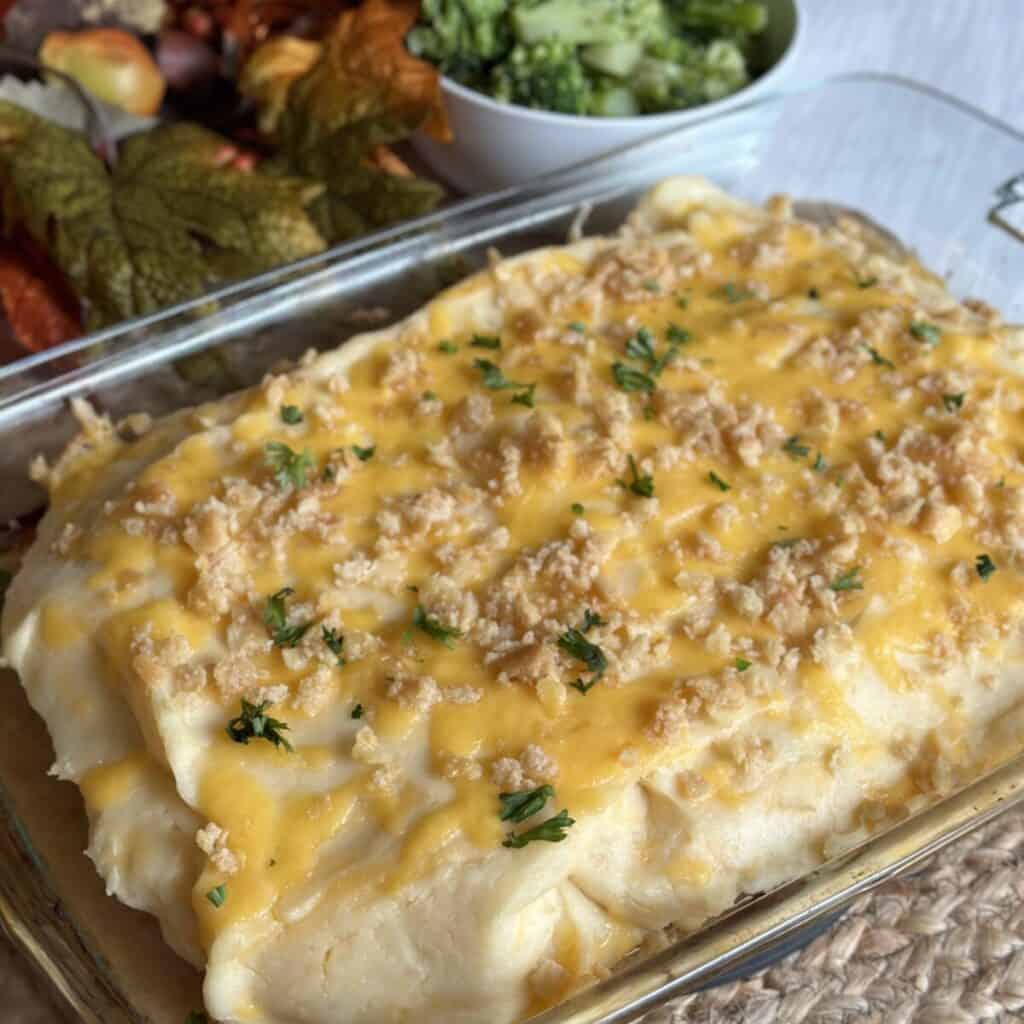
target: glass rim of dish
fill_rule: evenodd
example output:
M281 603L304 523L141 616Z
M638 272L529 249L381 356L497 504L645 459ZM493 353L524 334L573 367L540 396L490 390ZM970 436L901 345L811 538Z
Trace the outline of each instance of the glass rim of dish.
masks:
M746 902L679 942L533 1019L530 1024L619 1024L665 1000L714 982L720 972L755 953L767 942L848 903L877 884L916 865L927 856L1024 799L1024 758L1023 754L951 796L765 896ZM701 127L723 123L746 124L748 116L831 85L854 82L884 84L915 92L975 118L1024 146L1024 132L938 89L899 76L862 72L830 77L702 120L616 151L597 161L596 169L611 167L608 183L593 174L595 163L560 171L530 185L471 199L394 229L214 291L202 297L124 323L0 370L0 382L9 370L59 361L70 352L141 333L141 341L119 355L129 373L143 374L148 366L180 356L191 332L202 331L201 320L182 326L176 318L191 311L201 315L216 301L255 292L280 305L287 301L279 285L307 286L318 269L336 271L357 262L366 274L393 259L405 270L413 269L412 254L474 227L486 236L483 224L496 213L514 211L526 216L535 208L566 209L585 204L586 193L597 199L620 194L637 178L614 168L615 157L686 136ZM164 323L175 327L163 348L160 338L145 337L144 329ZM89 384L104 383L103 359L87 367ZM80 393L86 385L75 379L68 393ZM14 394L9 404L24 405L25 394ZM48 382L42 386L46 400L54 398ZM233 306L217 312L232 316ZM411 226L420 229L408 239Z
M77 354L191 314L200 322L205 311L218 311L218 304L243 299L248 291L259 295L290 281L309 278L319 271L333 270L346 261L361 262L372 256L375 262L404 254L430 240L456 237L469 228L479 228L478 220L489 216L508 216L533 204L552 205L576 200L575 195L596 187L625 188L640 174L634 168L646 153L652 153L674 140L684 141L702 131L735 126L742 131L757 131L756 116L783 109L788 102L821 93L832 87L850 84L879 84L914 93L964 114L1024 144L1024 132L1002 119L939 88L906 76L883 72L857 71L832 75L779 90L606 151L602 155L544 175L527 184L462 198L436 211L332 247L322 252L212 289L196 297L82 335L60 345L27 356L0 367L0 389L17 376ZM0 411L25 394L16 390L0 396ZM622 158L633 158L621 169L614 165Z

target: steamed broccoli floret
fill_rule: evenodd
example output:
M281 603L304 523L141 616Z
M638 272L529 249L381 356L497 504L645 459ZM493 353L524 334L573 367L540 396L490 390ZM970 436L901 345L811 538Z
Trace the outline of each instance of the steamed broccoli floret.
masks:
M640 61L632 76L631 81L637 103L644 113L654 113L685 108L720 98L734 92L747 82L748 75L743 55L735 43L719 39L706 48L688 46L690 53L686 60L678 61L647 57ZM679 48L673 47L674 51L681 55Z
M456 79L470 84L479 79L484 68L493 61L498 60L511 48L512 40L507 17L509 0L423 0L419 24L408 33L406 42L410 52L435 64L445 73Z
M498 100L534 108L573 114L582 114L586 112L590 94L590 84L573 46L556 42L515 46L503 63L494 68L491 79L491 94Z
M667 0L667 7L674 29L678 32L688 32L705 41L725 38L741 43L765 28L767 16L764 4L747 0Z
M592 116L609 117L627 117L637 115L640 111L633 93L629 86L613 78L602 77L593 82L586 113Z
M563 113L619 116L675 110L698 105L734 92L749 81L746 57L752 37L766 26L765 4L751 0L422 0L420 23L406 36L410 51L435 63L447 75L506 102Z
M624 78L630 74L644 54L644 44L639 41L626 41L621 43L607 44L598 44L581 48L580 58L585 65L592 70L619 78Z
M574 45L609 44L635 40L645 40L658 31L664 16L661 0L532 0L528 2L523 1L511 7L510 18L514 33L519 41L528 44L556 41Z

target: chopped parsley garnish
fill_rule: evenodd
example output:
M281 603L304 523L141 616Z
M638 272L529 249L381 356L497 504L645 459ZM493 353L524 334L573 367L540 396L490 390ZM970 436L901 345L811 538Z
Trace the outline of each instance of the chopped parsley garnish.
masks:
M646 498L652 498L654 494L654 482L651 474L640 474L637 467L636 461L633 455L628 455L628 462L633 481L628 483L620 478L616 483L620 486L638 496Z
M871 357L872 362L877 365L883 366L891 369L895 369L895 365L892 361L880 354L876 348L865 345L864 347Z
M910 334L916 339L930 346L934 346L938 344L941 338L941 331L939 327L931 323L923 321L915 321L910 323L909 328Z
M654 379L650 376L640 371L636 370L621 362L615 362L611 368L616 385L622 390L628 392L643 392L650 393L654 391L656 386Z
M564 809L558 814L548 819L535 827L521 833L508 833L502 845L508 848L520 849L532 841L561 842L566 838L567 831L576 821L568 815L568 811Z
M586 325L580 321L572 321L567 326L569 330L579 334L584 334L586 331Z
M449 339L445 339L438 343L438 350L447 355L458 353L458 345Z
M421 397L422 400L430 402L436 401L438 397L434 391L430 390L426 390L422 392Z
M294 425L302 422L304 417L302 412L297 406L291 405L283 405L280 409L280 415L283 422L290 425Z
M286 443L272 441L265 445L265 462L271 468L280 487L285 488L290 486L298 490L305 486L307 479L307 473L314 467L311 452L307 448L301 453L294 452Z
M783 450L794 459L799 459L807 456L810 452L810 448L800 442L800 435L792 435L786 441L783 446Z
M863 590L863 582L859 579L860 567L854 567L840 575L834 581L829 584L829 588L835 592L841 592L859 590Z
M652 364L656 361L653 336L647 328L641 327L634 336L627 340L625 348L627 355L633 358L640 359Z
M671 323L665 332L668 343L665 351L660 357L656 351L654 337L648 329L642 327L627 342L625 348L627 356L644 362L651 378L657 378L677 355L679 346L690 340L689 332ZM625 390L653 390L653 379L650 387L628 387L619 380L618 371L616 375L616 382ZM623 366L617 362L616 366Z
M521 386L507 381L500 367L488 360L479 358L474 360L473 366L482 374L482 382L485 387L491 390L499 390Z
M811 287L808 291L807 295L809 299L816 300L820 300L820 293L817 287Z
M877 276L871 276L862 278L858 276L855 278L858 288L865 289L875 286L878 282Z
M491 361L483 359L475 359L473 365L482 375L482 383L488 390L519 390L518 394L513 397L512 402L533 408L534 403L534 392L537 385L511 380L505 377L501 368Z
M277 747L283 746L289 752L293 751L293 747L281 733L289 729L287 724L264 714L271 704L268 700L255 705L241 698L241 714L230 721L226 729L227 735L235 742L247 745L250 739L265 739Z
M997 569L997 567L989 555L984 553L977 556L975 566L977 574L982 581L986 581Z
M943 394L943 403L947 412L952 413L957 412L962 406L967 393L961 393L955 394Z
M644 289L652 293L660 293L661 289L661 284L656 280L652 279L648 279L643 282Z
M731 485L729 484L720 477L712 470L708 475L709 482L723 492L727 492L731 489Z
M344 636L339 631L327 626L322 626L322 639L327 647L335 657L339 668L346 666L346 659L344 653Z
M357 720L362 718L364 713L364 709L362 703L357 703L353 708L351 712L351 718Z
M741 673L747 671L753 663L748 660L738 656L735 660L735 667L737 671Z
M493 350L499 350L501 347L500 337L474 334L469 344L472 347L483 348Z
M675 301L678 308L684 310L688 309L688 298L686 295L678 294L675 297Z
M358 445L352 445L352 451L360 461L365 462L371 459L375 455L376 446L362 447Z
M512 821L516 823L520 823L540 811L555 794L552 785L541 785L535 789L499 794L501 807L499 816L501 821Z
M206 893L207 900L216 908L222 907L226 901L227 897L227 893L225 885L221 884L213 888Z
M730 303L737 303L754 297L752 292L748 288L742 287L733 282L728 282L718 290L718 294Z
M571 512L574 514L572 515L581 516L585 514L585 509L582 504L577 502L571 505Z
M673 323L669 323L666 329L666 337L669 342L674 345L680 345L688 343L692 337L691 332Z
M812 466L812 468L815 472L822 473L826 471L827 467L827 463L821 452L818 452L815 460Z
M264 621L270 631L272 640L275 646L282 647L295 647L312 624L309 622L288 624L285 606L286 599L294 593L292 587L284 587L268 598L264 611Z
M462 636L461 631L453 628L446 627L437 619L426 612L422 605L417 605L414 611L413 620L413 625L445 646L452 649L455 645L455 640Z
M587 609L580 628L570 628L557 639L558 646L569 655L584 664L591 677L588 681L578 678L570 685L584 695L601 679L607 668L607 659L600 647L586 639L585 635L592 627L604 624L600 616Z
M525 390L514 395L510 401L514 404L519 404L529 408L534 408L535 404L535 395L536 383L527 386Z
M882 443L886 443L886 436L883 430L878 429L873 433L874 438Z

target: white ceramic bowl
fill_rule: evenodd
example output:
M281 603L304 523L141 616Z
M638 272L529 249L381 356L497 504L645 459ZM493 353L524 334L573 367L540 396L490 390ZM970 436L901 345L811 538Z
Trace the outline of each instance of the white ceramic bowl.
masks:
M441 83L455 141L441 144L418 133L412 141L416 150L435 172L462 193L477 193L525 183L543 174L581 162L644 137L664 132L752 99L776 86L797 48L802 25L798 0L764 0L768 11L768 25L760 41L762 49L759 62L764 70L744 88L726 98L684 110L632 117L591 117L555 113L502 103L444 77Z

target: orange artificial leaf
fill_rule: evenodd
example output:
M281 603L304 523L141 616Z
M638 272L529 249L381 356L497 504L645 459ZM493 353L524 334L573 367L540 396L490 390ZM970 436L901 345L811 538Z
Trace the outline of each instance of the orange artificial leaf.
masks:
M440 87L440 75L436 67L411 55L405 47L405 36L418 17L419 0L367 0L359 7L342 13L323 40L320 56L307 71L294 78L294 61L285 61L280 50L269 53L279 58L290 84L274 128L289 151L308 149L340 131L372 123L390 136L374 141L392 141L419 128L443 142L451 138ZM280 96L270 91L265 75L243 73L242 81L262 78L263 99L280 105ZM262 46L251 59L260 68ZM294 57L298 54L290 44L287 52ZM274 48L274 40L264 45Z
M23 236L16 241L0 241L0 305L17 342L29 351L39 351L64 343L80 334L82 328L78 313L78 303L58 270L40 249Z
M321 43L281 34L271 39L259 47L245 64L238 80L239 91L257 104L260 109L259 128L268 136L273 134L287 103L288 92L293 82L311 69L320 57L323 48Z
M413 177L413 170L389 147L382 144L373 148L369 155L369 159L373 166L395 177L406 178Z
M440 139L450 139L437 68L410 55L403 42L416 19L419 6L415 0L367 0L360 7L342 13L315 53L310 44L272 40L256 51L242 75L239 87L260 106L264 124L271 128L279 151L267 162L269 168L323 182L325 189L309 209L321 235L333 244L434 210L444 195L437 183L415 177L388 147L421 129Z

